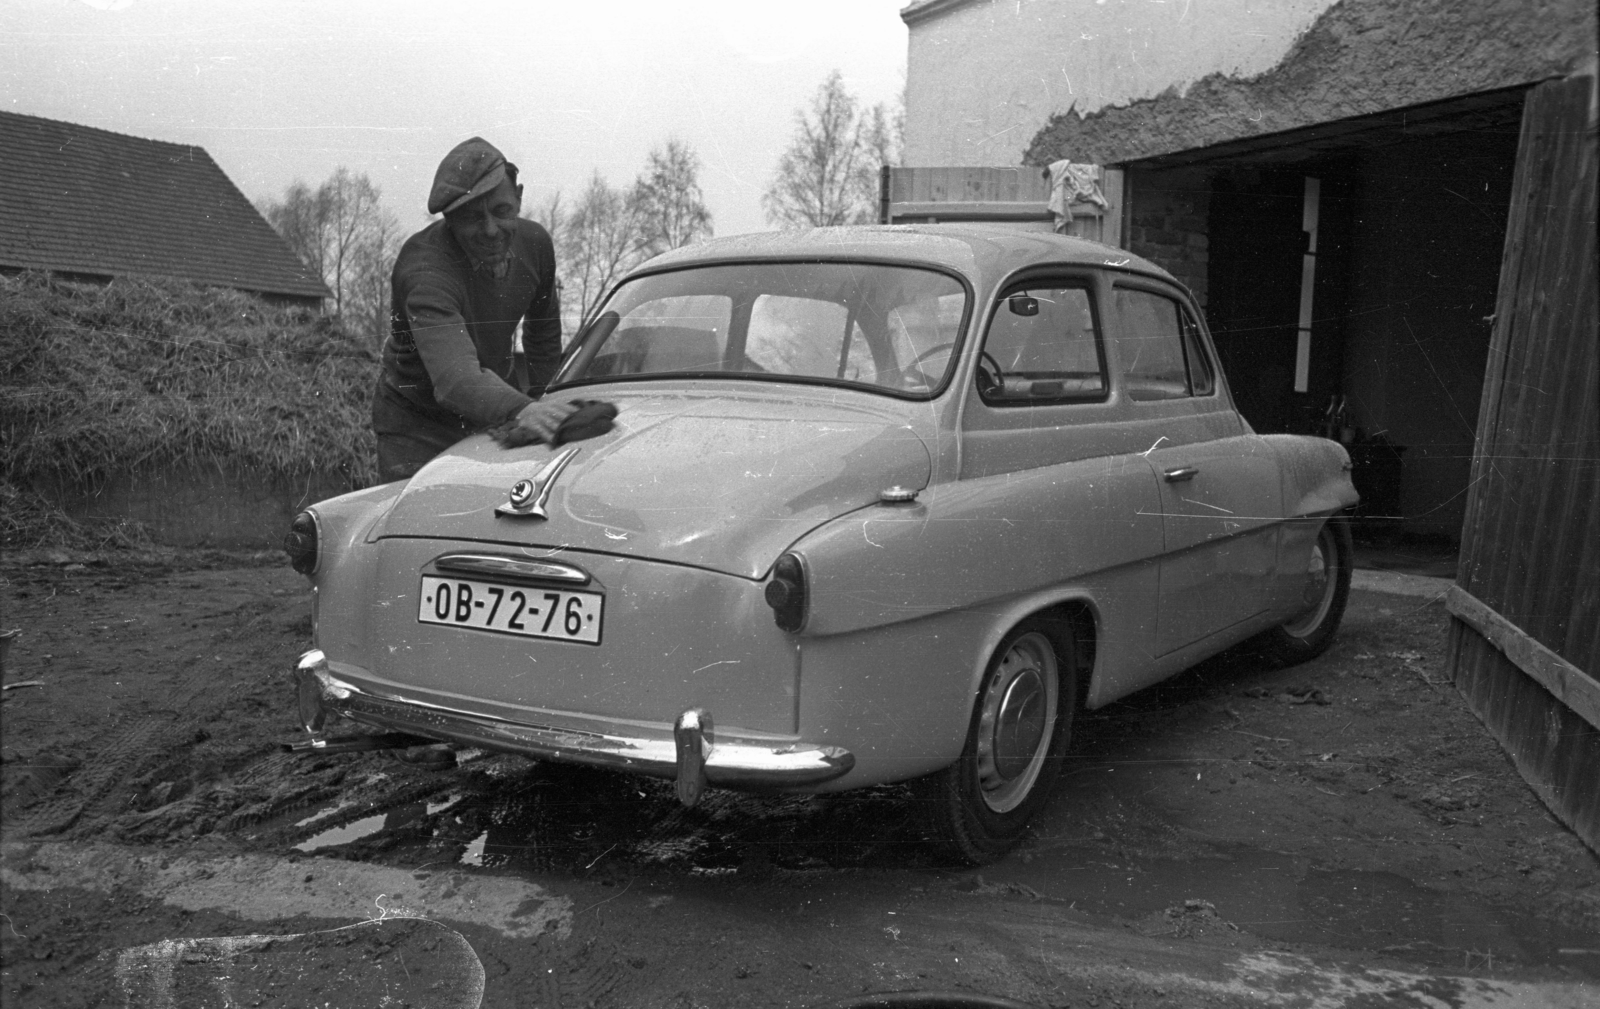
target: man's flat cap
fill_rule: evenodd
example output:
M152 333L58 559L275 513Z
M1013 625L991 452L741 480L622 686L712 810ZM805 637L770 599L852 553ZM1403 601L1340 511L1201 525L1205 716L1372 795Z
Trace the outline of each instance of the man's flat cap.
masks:
M437 169L428 200L427 209L430 214L447 213L492 190L506 177L506 160L500 151L480 137L473 137L459 144L448 153Z

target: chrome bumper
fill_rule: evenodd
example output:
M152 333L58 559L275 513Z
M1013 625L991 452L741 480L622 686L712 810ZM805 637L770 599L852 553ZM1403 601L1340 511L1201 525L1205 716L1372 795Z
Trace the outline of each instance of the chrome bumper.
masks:
M707 784L740 789L785 789L819 784L842 776L854 767L855 757L843 748L797 743L773 747L757 741L715 741L710 713L692 708L678 715L671 736L637 737L532 724L374 692L333 676L323 651L313 649L302 656L295 671L300 719L311 737L312 752L326 745L322 732L330 713L391 730L543 759L590 765L677 781L678 796L685 805L694 806Z

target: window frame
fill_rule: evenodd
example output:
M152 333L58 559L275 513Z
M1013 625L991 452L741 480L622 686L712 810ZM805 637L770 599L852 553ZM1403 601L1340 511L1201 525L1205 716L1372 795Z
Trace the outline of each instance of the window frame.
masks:
M1099 299L1100 285L1092 272L1046 267L1009 278L1000 288L986 316L982 333L979 338L979 357L974 366L974 384L981 367L981 358L988 350L988 342L997 315L1012 296L1029 288L1053 285L1060 288L1084 291L1088 299L1094 334L1094 344L1099 366L1100 390L1095 393L1013 399L992 398L981 388L976 389L980 401L987 407L1000 410L1076 404L1108 403L1112 392L1111 370L1107 352L1107 339Z
M1168 299L1178 307L1178 343L1184 364L1186 395L1178 397L1136 397L1127 391L1128 370L1122 358L1121 349L1123 318L1117 313L1118 360L1117 381L1119 390L1130 402L1149 403L1215 399L1221 391L1220 371L1210 350L1203 325L1189 298L1185 294L1159 282L1137 277L1115 277L1110 280L1113 303L1118 290L1131 290ZM1200 364L1209 380L1210 389L1204 393L1195 393L1194 368L1186 323L1194 330L1193 350L1200 355Z
M977 310L976 290L969 276L945 264L914 258L883 258L852 256L752 256L720 257L643 269L625 275L606 293L594 311L596 321L606 313L620 290L627 284L653 276L693 270L751 265L840 265L912 269L935 273L955 281L963 298L962 314L954 330L950 361L937 385L918 392L832 378L793 376L761 377L759 373L715 371L676 372L640 375L600 376L575 379L564 378L583 352L580 338L586 333L582 328L571 342L547 391L617 382L692 381L757 381L775 386L790 385L815 386L850 390L908 401L927 402L940 398L951 388L960 369L960 358L967 346L970 325ZM730 332L748 325L748 307L741 327L737 301Z

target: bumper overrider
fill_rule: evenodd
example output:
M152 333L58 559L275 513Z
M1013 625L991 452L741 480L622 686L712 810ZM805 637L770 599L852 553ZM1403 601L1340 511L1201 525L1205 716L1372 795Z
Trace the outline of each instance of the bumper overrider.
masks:
M314 649L303 654L294 672L300 720L312 738L293 749L314 751L331 748L322 733L329 715L337 715L394 732L561 762L584 764L676 781L678 798L688 807L696 804L707 785L754 790L773 790L813 786L838 778L854 768L855 756L841 747L796 743L775 746L757 741L715 741L711 713L697 707L678 713L670 736L632 736L527 723L382 693L345 681L332 673L323 651Z

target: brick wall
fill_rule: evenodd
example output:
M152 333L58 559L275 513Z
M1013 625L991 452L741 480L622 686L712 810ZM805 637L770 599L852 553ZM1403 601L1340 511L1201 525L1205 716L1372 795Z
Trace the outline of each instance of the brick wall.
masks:
M1193 292L1202 310L1207 304L1208 240L1207 235L1210 198L1210 176L1206 171L1197 168L1149 172L1130 172L1127 179L1128 209L1126 248L1166 269Z

